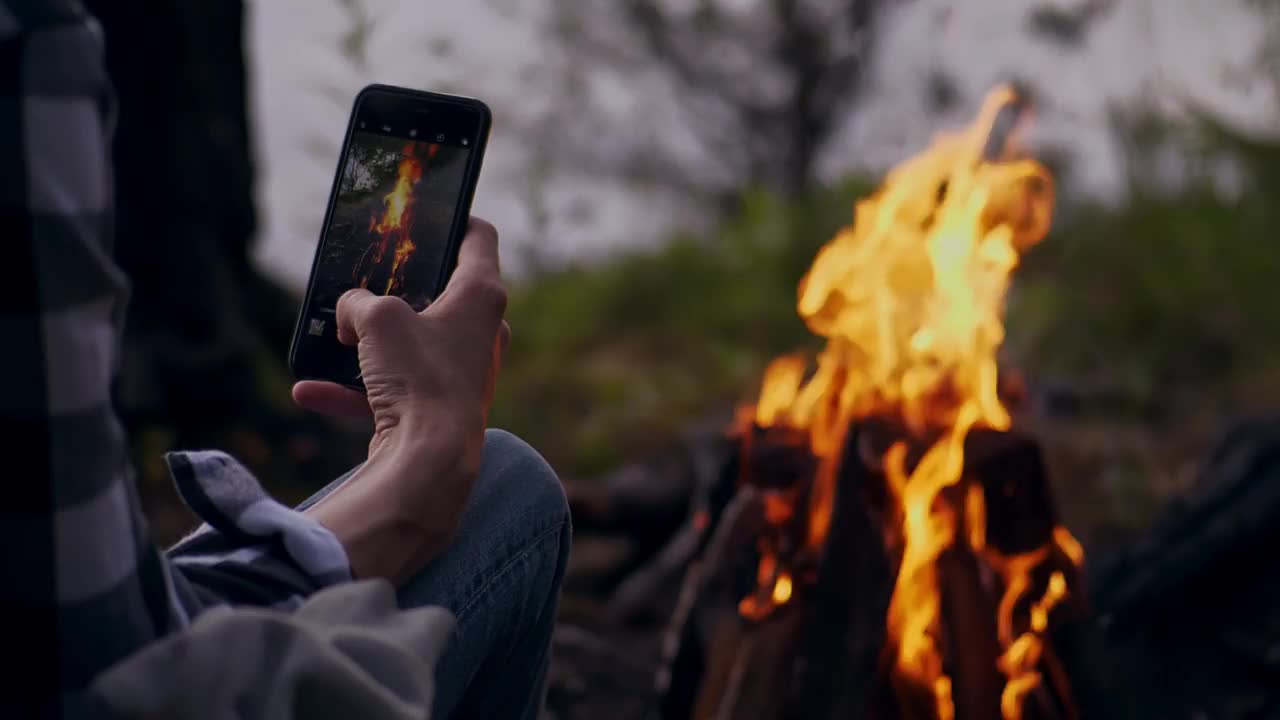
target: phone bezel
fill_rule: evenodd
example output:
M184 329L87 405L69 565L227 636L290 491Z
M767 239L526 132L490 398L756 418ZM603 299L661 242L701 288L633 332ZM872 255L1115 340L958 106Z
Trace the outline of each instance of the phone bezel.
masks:
M474 142L465 171L458 207L450 230L443 263L432 293L434 297L442 291L456 266L459 249L467 227L492 122L492 114L488 106L478 99L381 84L372 84L363 88L354 99L319 235L303 300L300 306L288 355L288 365L295 379L324 380L362 391L364 387L359 378L326 377L299 367L298 355L311 305L321 255L326 243L330 224L336 205L343 166L362 111L369 112L367 105L372 102L387 103L377 113L410 114L428 112L436 114L431 121L437 127L442 123L449 123L451 128L464 128ZM349 351L354 354L357 350L352 346Z

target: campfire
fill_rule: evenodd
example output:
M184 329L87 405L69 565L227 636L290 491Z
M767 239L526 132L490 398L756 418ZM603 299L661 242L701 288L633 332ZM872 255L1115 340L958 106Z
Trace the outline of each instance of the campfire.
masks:
M1020 152L1017 135L1028 104L1011 86L991 92L974 123L964 131L939 135L928 150L891 171L878 191L857 203L854 221L821 249L799 287L797 313L827 343L814 362L800 355L778 358L766 369L757 402L740 410L732 431L737 448L731 499L701 509L702 548L687 576L659 681L668 718L854 717L959 720L1076 717L1070 682L1053 648L1053 629L1066 616L1082 614L1081 546L1057 519L1037 443L1014 429L998 363L1006 292L1021 253L1045 238L1054 202L1052 177L1042 165Z
M370 216L369 233L377 238L366 256L357 266L358 286L369 290L371 283L386 296L392 294L403 286L403 275L405 264L416 248L411 236L415 216L414 191L423 174L424 162L417 157L417 143L409 142L402 148L396 183L383 200L383 211ZM426 145L428 162L436 153L439 145ZM390 261L389 269L385 264Z

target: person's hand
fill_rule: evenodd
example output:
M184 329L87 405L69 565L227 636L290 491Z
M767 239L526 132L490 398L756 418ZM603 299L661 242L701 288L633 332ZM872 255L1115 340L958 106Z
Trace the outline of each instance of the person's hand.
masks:
M503 316L507 297L500 280L496 229L486 221L474 217L460 249L457 267L444 292L424 312L416 313L402 300L355 288L342 296L336 306L338 340L344 344L357 346L365 393L328 382L302 381L294 386L294 400L303 408L330 415L373 415L375 426L371 455L384 443L404 438L403 424L434 432L457 431L481 440L502 352L510 336Z
M329 415L372 415L374 426L368 461L347 485L363 487L359 495L395 504L436 541L451 536L480 464L485 428L501 358L511 333L503 319L507 296L500 280L496 230L488 223L474 217L459 252L458 265L442 295L419 314L400 298L377 296L365 290L352 290L341 297L336 308L338 339L345 344L357 346L365 393L328 382L302 381L294 385L293 398L301 407Z

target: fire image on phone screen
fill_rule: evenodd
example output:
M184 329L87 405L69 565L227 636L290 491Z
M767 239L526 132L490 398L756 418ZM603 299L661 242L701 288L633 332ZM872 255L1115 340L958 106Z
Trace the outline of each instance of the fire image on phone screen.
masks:
M400 297L420 312L432 298L446 258L449 236L462 192L470 149L462 144L425 141L356 129L349 143L332 212L323 239L311 299L312 312L332 313L340 296L351 288L362 287L376 294ZM310 333L319 334L314 323Z

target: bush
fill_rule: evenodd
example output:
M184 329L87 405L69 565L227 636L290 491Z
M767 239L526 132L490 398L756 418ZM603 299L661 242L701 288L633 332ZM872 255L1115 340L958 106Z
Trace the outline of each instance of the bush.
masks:
M589 474L665 443L689 420L751 396L760 370L774 355L814 342L795 312L797 285L818 247L851 218L853 201L871 189L866 182L851 180L791 204L763 192L745 193L738 212L709 238L680 234L658 249L626 252L593 267L572 267L538 276L512 289L508 317L514 331L491 422L521 434L542 451L561 472L572 475Z

